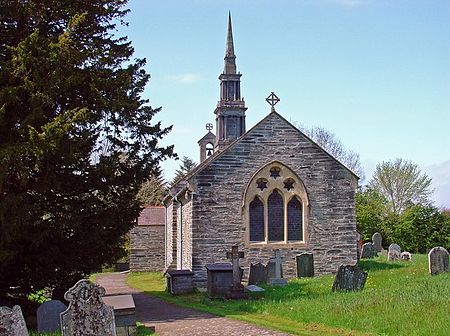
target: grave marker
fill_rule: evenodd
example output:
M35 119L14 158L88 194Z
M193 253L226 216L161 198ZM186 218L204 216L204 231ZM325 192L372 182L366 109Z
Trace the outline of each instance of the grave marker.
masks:
M332 287L332 291L346 292L350 291L354 291L363 290L368 274L367 272L363 271L356 265L341 265L338 270Z
M369 242L363 244L361 252L361 259L370 259L375 257L376 255L377 257L377 252L375 247L373 243Z
M446 272L449 272L449 252L443 247L435 247L429 252L428 256L429 266L429 271L431 275L435 275Z
M314 269L313 254L311 253L303 253L301 254L296 256L297 272L297 277L314 277Z
M392 244L389 246L388 255L388 261L393 261L400 260L401 249L399 245L397 244Z
M62 336L116 336L116 331L113 307L105 305L101 298L105 293L105 289L98 285L92 283L88 280L82 279L66 292L64 296L69 303L69 308L60 315L61 321Z
M251 264L250 267L250 271L249 276L248 285L256 285L260 284L267 283L267 276L268 271L267 266L264 265L260 263L256 263L258 264Z
M287 280L283 278L282 277L282 272L281 267L282 259L281 254L279 249L275 249L277 250L274 250L274 257L272 257L272 261L274 261L275 265L275 272L274 277L269 277L268 282L269 284L274 285L278 285L283 286L287 284Z
M400 256L401 260L406 261L411 261L412 259L412 254L406 251L405 251L400 254Z
M37 310L37 328L38 332L43 333L47 333L58 332L61 330L60 319L60 314L66 310L67 306L59 300L51 300L41 304Z
M378 252L382 252L382 236L379 232L375 232L372 237L372 241L376 251Z
M16 305L11 309L7 307L0 307L0 336L28 336L28 331L26 325L20 306Z
M242 275L240 266L239 265L239 259L244 258L244 252L240 252L238 246L234 245L231 252L227 252L226 257L232 260L233 278L233 283L232 287L227 295L228 298L233 299L242 299L247 298L247 294L244 291L244 287L241 283L241 279Z

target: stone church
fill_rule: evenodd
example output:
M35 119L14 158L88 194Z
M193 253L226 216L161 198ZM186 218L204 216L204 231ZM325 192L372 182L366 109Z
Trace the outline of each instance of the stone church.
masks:
M274 107L278 99L273 93L267 100L272 106L271 113L247 131L245 121L247 107L241 96L240 80L241 74L237 72L232 33L231 17L229 16L224 70L220 77L220 100L215 108L216 134L211 133L212 125L207 125L208 133L198 141L201 163L172 188L164 200L166 211L165 236L165 268L193 270L195 284L200 287L206 286L206 265L217 262L229 262L226 258L226 252L231 250L232 245L238 245L240 250L245 252L245 258L240 260L247 278L250 263L266 263L273 254L274 249L279 249L283 257L283 269L285 277L294 277L296 271L295 256L304 252L313 252L315 273L320 274L336 272L340 264L355 264L357 260L356 241L355 206L354 198L358 177L279 114Z

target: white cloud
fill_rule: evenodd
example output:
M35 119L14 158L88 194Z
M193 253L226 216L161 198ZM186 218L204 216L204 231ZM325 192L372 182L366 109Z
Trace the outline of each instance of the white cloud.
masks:
M202 76L199 74L192 73L188 73L186 74L172 75L166 76L166 80L174 83L181 84L192 84L202 80Z
M432 165L423 168L425 172L426 172L428 176L432 178L432 185L434 189L434 194L432 195L432 199L438 207L443 207L450 208L450 160L438 164Z

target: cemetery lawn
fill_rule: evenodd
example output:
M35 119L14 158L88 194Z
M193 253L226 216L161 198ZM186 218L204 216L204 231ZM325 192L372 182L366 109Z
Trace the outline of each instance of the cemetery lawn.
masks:
M448 336L450 328L450 273L433 276L429 275L427 256L415 254L411 262L386 262L386 255L369 260L360 261L360 266L369 273L367 282L363 291L347 293L332 293L331 289L334 277L329 275L312 278L294 279L285 287L267 287L265 292L252 295L253 300L243 301L233 301L211 300L207 298L206 293L198 293L176 296L172 296L165 291L165 282L160 273L151 272L129 273L128 282L130 286L178 305L192 308L218 315L245 321L266 327L298 335L421 335Z

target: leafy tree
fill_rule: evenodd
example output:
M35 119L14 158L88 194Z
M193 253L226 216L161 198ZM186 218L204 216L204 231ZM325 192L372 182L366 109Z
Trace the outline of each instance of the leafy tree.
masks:
M342 143L336 136L334 133L321 127L313 126L315 127L307 127L297 123L297 127L304 133L336 159L343 163L347 167L360 177L361 181L364 180L365 176L364 171L361 165L360 160L359 154L351 150L347 150Z
M416 204L405 209L402 214L398 217L398 221L394 225L390 237L390 241L395 242L401 246L405 250L412 252L416 252L425 253L427 248L432 248L436 246L442 246L449 250L450 246L450 217L433 206L427 205Z
M143 69L145 59L131 60L133 49L126 37L116 36L116 24L123 24L127 13L126 0L58 1L51 0L33 1L16 1L2 0L0 4L0 234L0 296L7 295L13 286L18 294L24 294L43 288L55 288L54 295L58 296L78 279L97 269L103 264L110 264L122 255L123 238L132 226L140 211L140 204L136 197L139 188L155 166L164 158L173 156L173 147L160 147L158 143L170 130L151 120L161 109L152 109L141 96L150 76Z
M378 164L375 171L372 179L370 182L370 186L388 199L389 205L392 212L398 215L408 206L416 203L425 204L429 202L429 197L432 192L431 187L432 180L424 173L422 173L417 165L409 161L405 161L401 159L397 159L392 162L385 162Z
M176 174L173 180L172 185L176 184L179 181L185 176L193 169L196 167L197 163L188 157L186 156L182 156L184 157L180 160L182 161L180 167L176 170Z
M143 183L137 195L137 199L144 205L162 205L162 200L167 191L166 183L163 178L161 173L159 172L157 173L151 174L149 178Z
M384 224L387 213L387 201L385 197L374 190L366 187L357 191L355 196L356 214L356 221L357 229L361 234L364 241L369 241L375 232L380 232L385 237L387 236Z

